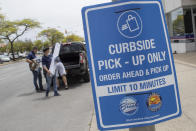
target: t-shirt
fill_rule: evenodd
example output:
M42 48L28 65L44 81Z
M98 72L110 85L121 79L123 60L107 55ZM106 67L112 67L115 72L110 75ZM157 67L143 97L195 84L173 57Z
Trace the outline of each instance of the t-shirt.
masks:
M34 60L37 64L36 69L35 67L35 71L39 71L40 67L40 64L39 64L41 61L41 59L37 57L35 53L32 51L31 51L26 58L30 60ZM29 63L29 67L31 71L30 65Z
M47 67L48 71L49 70L51 63L52 59L52 55L45 56L45 54L42 58L42 65ZM45 69L44 72L45 73L46 73Z
M26 58L30 60L32 60L36 58L36 56L34 52L32 51L31 51Z
M37 57L33 60L35 61L37 65L36 66L35 71L40 71L41 69L40 65L41 61L41 58L39 57Z

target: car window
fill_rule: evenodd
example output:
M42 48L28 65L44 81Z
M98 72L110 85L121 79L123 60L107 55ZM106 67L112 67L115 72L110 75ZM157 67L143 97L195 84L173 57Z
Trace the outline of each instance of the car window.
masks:
M71 43L70 45L66 45L62 46L61 51L62 52L72 52L85 51L85 50L82 44L78 43Z

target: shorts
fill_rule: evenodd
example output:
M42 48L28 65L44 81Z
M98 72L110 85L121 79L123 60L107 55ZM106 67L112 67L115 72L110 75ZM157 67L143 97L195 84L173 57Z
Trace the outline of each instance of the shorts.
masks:
M67 74L64 66L62 63L63 62L58 62L56 65L56 76L59 77L59 75L62 76Z

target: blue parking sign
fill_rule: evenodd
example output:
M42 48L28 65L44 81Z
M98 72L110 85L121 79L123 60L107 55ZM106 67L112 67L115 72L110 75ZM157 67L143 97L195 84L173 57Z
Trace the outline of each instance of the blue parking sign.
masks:
M178 90L178 86L173 57L171 47L163 10L162 5L160 0L134 0L136 1L125 0L125 1L109 3L85 7L83 8L82 13L85 36L85 38L87 45L87 49L92 88L95 108L98 126L99 130L108 130L134 127L152 125L181 116L181 110L180 99Z

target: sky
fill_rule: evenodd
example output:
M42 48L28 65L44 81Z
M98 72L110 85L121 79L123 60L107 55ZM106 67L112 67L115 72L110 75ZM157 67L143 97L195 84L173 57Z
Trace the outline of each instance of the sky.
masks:
M73 33L83 37L84 36L82 22L81 11L82 7L92 5L108 2L112 1L110 0L0 0L0 4L1 12L10 20L20 20L26 18L28 18L36 20L40 22L42 27L41 29L37 29L32 31L30 31L24 35L21 39L30 39L35 40L38 32L49 27L51 28L55 28L59 30L64 33L66 29L69 33Z

